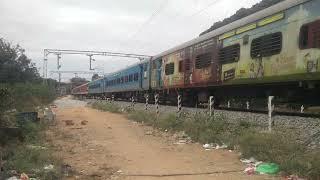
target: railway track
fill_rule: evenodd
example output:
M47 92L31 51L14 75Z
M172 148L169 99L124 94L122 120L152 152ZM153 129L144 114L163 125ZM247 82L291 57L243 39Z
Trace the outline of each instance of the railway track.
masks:
M273 116L289 116L293 117L312 118L319 118L320 120L320 113L305 113L289 111L284 111L274 110L272 113ZM225 107L215 107L216 110L219 110L229 112L236 112L251 113L268 115L268 110L260 109L251 109L239 108L229 107L231 108ZM207 105L203 105L196 108L194 107L183 106L183 108L191 109L195 110L200 109L204 110L208 108ZM167 106L171 108L176 106L171 104L167 104L159 103L159 105L163 106ZM120 102L131 103L131 101L125 100L117 100L114 102ZM135 104L145 105L145 103L139 102L135 102ZM153 106L153 104L149 104L149 106Z

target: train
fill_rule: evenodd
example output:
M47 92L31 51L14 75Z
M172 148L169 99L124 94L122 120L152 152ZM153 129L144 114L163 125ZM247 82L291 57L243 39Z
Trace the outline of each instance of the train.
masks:
M151 58L109 74L97 80L87 83L87 90L77 87L71 92L76 95L106 98L111 98L127 100L133 97L138 101L142 101L148 94L151 100L155 93L159 95L160 101L176 103L178 94L182 96L183 104L192 106L202 103L207 102L210 96L214 96L216 105L230 98L242 98L250 100L255 98L271 96L281 97L287 101L303 101L307 100L316 103L320 98L320 10L320 0L286 0L277 4L238 20L156 55ZM83 94L79 94L79 90L83 90Z

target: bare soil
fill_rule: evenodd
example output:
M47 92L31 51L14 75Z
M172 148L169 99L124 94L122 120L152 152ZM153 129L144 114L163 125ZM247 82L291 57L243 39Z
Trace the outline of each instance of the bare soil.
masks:
M68 179L108 179L131 180L184 180L241 179L267 179L267 176L249 176L243 173L244 165L239 161L239 157L237 153L226 150L219 150L205 151L200 144L195 143L179 145L175 144L176 138L170 133L161 132L150 127L128 120L124 115L114 114L107 112L102 112L85 106L84 103L66 97L57 101L56 118L56 125L51 128L48 132L49 141L52 141L57 150L55 154L61 157L66 165L66 171L69 175Z

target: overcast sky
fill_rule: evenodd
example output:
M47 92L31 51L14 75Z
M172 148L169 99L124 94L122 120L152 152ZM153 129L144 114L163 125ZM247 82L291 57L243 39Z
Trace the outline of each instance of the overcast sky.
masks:
M261 0L142 0L0 0L0 23L1 25L0 36L15 44L19 44L26 49L26 54L35 62L42 73L43 48L87 50L108 51L154 55L196 37L203 31L210 27L213 23L233 14L242 7L250 7ZM96 56L93 66L102 69L107 73L120 69L130 64L138 62L136 59L128 59ZM89 71L89 66L88 57L84 56L76 56L64 55L62 58L62 70L68 71L73 70ZM56 63L56 57L52 55L49 58L48 71L53 70L57 70ZM63 75L63 81L75 75L70 74L68 75ZM48 73L49 77L55 78L58 76Z

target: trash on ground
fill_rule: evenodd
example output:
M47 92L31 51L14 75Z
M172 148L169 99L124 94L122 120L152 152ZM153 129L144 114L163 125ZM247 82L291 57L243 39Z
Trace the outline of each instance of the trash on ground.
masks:
M43 168L46 170L53 170L54 169L54 165L51 164L46 166Z
M241 162L246 164L247 166L248 167L244 170L244 174L245 173L249 175L252 175L256 173L257 171L257 167L264 162L260 161L258 161L254 158L252 157L248 159L240 159Z
M14 176L12 177L11 177L5 180L20 180L18 177Z
M216 150L220 149L224 149L228 148L228 146L224 144L220 146L220 145L213 143L209 143L211 144L205 144L204 143L203 148L205 148L205 150L209 150L216 149Z
M65 177L71 176L72 172L72 167L70 165L66 164L62 165L61 168L64 176L67 176ZM82 171L79 172L83 174L84 172L84 171L83 169Z
M152 131L148 131L144 134L147 135L153 135L153 132Z
M305 179L298 177L300 176L295 175L292 175L284 177L285 180L303 180Z
M27 174L23 173L20 175L20 180L29 180L29 178Z
M53 104L49 106L52 108L57 108L57 105Z
M210 150L215 148L215 146L212 142L211 144L204 144L203 147L204 148L207 150Z
M31 149L40 150L46 150L47 148L48 147L39 146L31 145L27 145L27 148Z
M268 174L272 175L277 174L280 170L279 165L274 163L262 163L258 165L256 169L256 171L260 173L261 174Z
M73 120L65 120L66 127L67 126L73 126L74 124Z
M240 159L241 162L247 164L259 162L254 158L252 157L248 159Z
M245 167L244 173L246 173L248 175L254 175L256 171L256 167L253 165L249 165L246 169Z
M180 140L174 144L178 145L183 145L188 143L186 139L182 139Z
M122 170L118 170L117 173L123 173L123 171Z
M88 121L84 120L82 122L81 120L81 125L87 125Z

